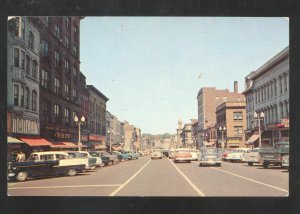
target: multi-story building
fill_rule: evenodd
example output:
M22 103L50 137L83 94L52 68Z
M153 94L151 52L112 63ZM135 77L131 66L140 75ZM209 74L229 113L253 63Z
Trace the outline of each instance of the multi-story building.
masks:
M133 150L139 150L140 148L141 136L141 132L139 128L135 127L135 126L130 124L126 121L124 121L124 150L132 151Z
M114 115L107 111L106 112L106 116L107 134L107 138L106 143L107 147L111 147L109 146L112 145L112 149L118 150L123 148L121 147L124 146L124 123L118 120L118 118Z
M204 131L207 127L211 127L215 126L216 120L216 115L215 111L217 106L224 102L231 101L245 101L245 97L242 93L238 93L238 84L236 80L234 83L234 92L229 92L228 88L224 90L219 90L214 87L206 87L202 88L199 90L197 98L198 102L198 125L197 142L201 148L203 146L204 136Z
M39 50L40 44L40 36L39 29L43 29L47 27L47 23L45 17L9 17L8 22L7 53L7 88L7 130L8 136L19 137L35 137L40 135L40 119L39 112L40 91L39 87L40 79L40 54Z
M82 84L80 77L80 47L80 32L80 20L84 17L72 17L45 17L46 21L47 27L40 30L40 101L41 136L51 141L58 142L78 142L78 129L73 117L76 115L81 118L80 112L83 113L79 102L80 92L80 84ZM82 142L88 142L88 132L83 130L80 137Z
M228 101L223 103L216 108L216 126L215 131L218 131L217 138L218 139L216 147L221 148L219 147L230 148L240 148L245 147L245 136L244 132L246 125L246 108L245 110L246 102L244 101ZM219 130L220 126L223 132ZM224 127L226 128L224 131Z
M92 85L87 85L87 88L89 92L89 114L88 118L89 118L88 124L89 134L89 142L92 143L94 148L97 149L102 149L106 148L105 144L106 138L106 103L109 99L95 87Z
M262 143L273 145L275 142L283 140L289 140L289 48L287 47L276 55L262 66L245 77L245 91L242 93L246 96L247 128L246 132L247 144L257 147L259 144L258 120L254 118L254 112L259 114L264 111L264 116L261 129L262 133Z
M196 147L195 142L195 136L193 135L192 128L192 124L194 124L197 120L195 119L191 119L191 123L185 123L185 124L182 130L181 134L181 138L183 143L183 147L188 147L193 148L191 147Z
M183 129L182 125L182 121L180 118L178 121L178 126L176 132L177 130L177 134L176 136L177 140L177 144L176 147L182 147L183 143L182 134L181 136Z

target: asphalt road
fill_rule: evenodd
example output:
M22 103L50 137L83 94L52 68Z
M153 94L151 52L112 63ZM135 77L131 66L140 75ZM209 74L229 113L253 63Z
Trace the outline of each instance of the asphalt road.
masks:
M54 177L37 179L33 179L23 182L8 182L8 196L177 196L190 196L194 197L217 196L227 196L231 197L238 196L269 196L284 197L288 195L288 186L289 174L287 170L276 167L272 167L268 169L264 169L259 165L249 166L244 163L233 163L223 162L221 167L207 166L209 167L199 167L199 163L195 161L191 163L178 163L174 164L172 160L165 158L157 160L151 160L149 156L142 157L137 160L128 161L115 165L101 168L71 177Z

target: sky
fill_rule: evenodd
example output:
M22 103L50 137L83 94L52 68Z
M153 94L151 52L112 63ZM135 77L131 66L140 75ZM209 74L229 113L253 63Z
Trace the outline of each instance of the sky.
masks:
M287 18L229 17L85 17L80 24L80 70L86 76L87 84L94 86L109 98L106 108L121 121L125 120L141 129L142 133L159 134L168 133L172 134L176 132L178 120L181 119L185 123L189 123L192 118L198 119L197 104L197 93L203 87L215 87L219 89L228 89L233 92L234 81L238 81L239 92L244 91L244 79L246 75L260 67L283 49L289 45L289 23Z

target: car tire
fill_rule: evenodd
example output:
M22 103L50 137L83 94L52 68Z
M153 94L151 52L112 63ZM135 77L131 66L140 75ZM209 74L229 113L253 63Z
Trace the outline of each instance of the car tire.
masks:
M199 167L202 167L204 165L201 163L200 162Z
M28 172L24 171L19 171L21 172L18 172L16 176L16 180L20 182L25 181L28 177Z
M68 169L67 174L69 176L75 176L77 172L75 169Z
M268 169L268 163L263 163L263 168Z
M253 166L253 163L252 162L248 162L248 163L249 166Z
M113 165L113 161L109 161L107 165L109 166Z
M93 170L97 167L95 166L91 167L88 169ZM101 165L100 164L100 166L101 166Z

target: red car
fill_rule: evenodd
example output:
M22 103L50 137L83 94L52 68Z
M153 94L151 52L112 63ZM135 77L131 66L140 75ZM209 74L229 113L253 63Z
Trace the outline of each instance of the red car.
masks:
M179 162L186 162L191 163L192 157L191 153L187 151L177 151L174 158L174 163Z

